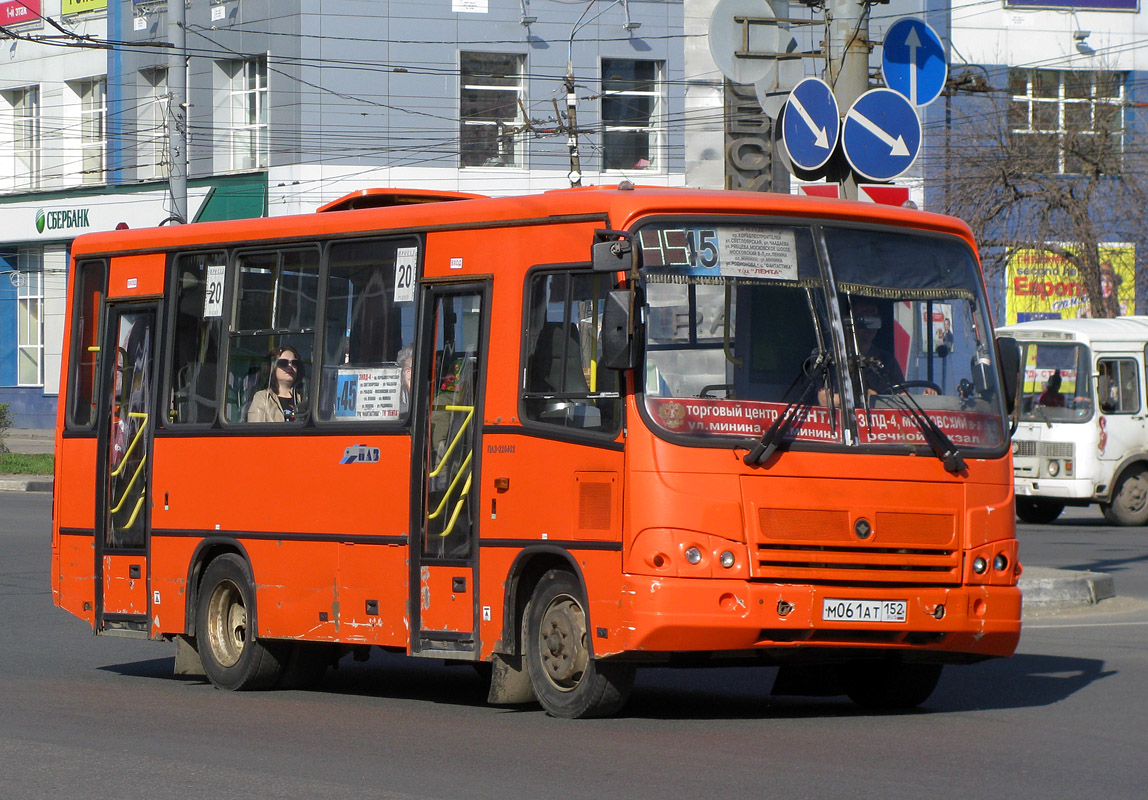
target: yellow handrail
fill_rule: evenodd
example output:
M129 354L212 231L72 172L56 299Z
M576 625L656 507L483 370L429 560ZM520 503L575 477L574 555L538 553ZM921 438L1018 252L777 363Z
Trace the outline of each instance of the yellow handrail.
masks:
M428 514L428 520L437 518L441 514L460 479L465 472L469 481L470 474L469 469L473 454L472 450L466 458L448 487L439 505L432 513Z
M120 500L115 507L111 509L110 513L114 514L119 512L123 506L136 481L142 473L148 457L144 456L139 463L135 472L131 480L124 490Z
M131 454L139 441L145 433L149 414L145 412L129 412L129 418L142 418L143 422L139 427L128 448L124 454L118 466L110 473L111 477L118 477L125 467Z
M127 522L123 527L123 529L130 529L133 525L144 503L144 497L142 493L135 507L131 516Z
M468 473L466 482L460 494L460 497L456 504L453 512L448 524L444 530L435 536L442 538L447 536L451 533L460 513L470 489L472 476Z
M441 457L439 464L428 474L430 478L437 477L445 465L447 460L461 439L468 427L474 415L475 406L464 406L448 405L443 407L446 410L452 412L467 412L467 415L453 439L448 447Z

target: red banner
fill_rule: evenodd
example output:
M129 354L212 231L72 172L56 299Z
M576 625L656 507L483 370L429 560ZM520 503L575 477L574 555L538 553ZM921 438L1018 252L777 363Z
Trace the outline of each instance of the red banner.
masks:
M0 0L0 25L17 25L30 22L41 22L41 0Z

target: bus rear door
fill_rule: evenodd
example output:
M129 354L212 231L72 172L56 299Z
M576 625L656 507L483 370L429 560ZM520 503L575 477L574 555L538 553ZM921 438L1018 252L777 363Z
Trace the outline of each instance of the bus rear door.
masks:
M149 493L154 405L154 353L158 307L153 303L123 303L109 306L105 352L110 353L102 379L102 399L108 410L100 416L106 421L99 435L100 467L97 474L96 545L96 632L110 631L146 633L148 617L148 563L150 514Z
M428 655L443 651L472 652L477 650L475 631L475 565L478 549L478 472L481 450L483 364L488 290L486 284L459 284L431 285L424 287L422 319L426 323L419 381L430 390L414 394L421 399L420 418L415 424L421 432L421 455L412 459L414 488L422 502L412 504L412 526L418 537L412 542L411 606L413 631L411 651Z

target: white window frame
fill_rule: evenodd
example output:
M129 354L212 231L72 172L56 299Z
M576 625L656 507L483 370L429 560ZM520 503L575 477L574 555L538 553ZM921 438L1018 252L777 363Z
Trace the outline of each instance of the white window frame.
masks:
M1011 68L1010 73L1010 94L1009 127L1012 134L1022 136L1042 136L1056 141L1056 174L1079 174L1068 161L1067 149L1062 146L1064 138L1069 135L1083 135L1110 130L1107 125L1097 125L1098 109L1104 109L1114 117L1116 123L1111 129L1118 138L1115 169L1122 169L1125 143L1125 95L1126 73L1111 71L1084 71L1019 68ZM1037 75L1056 78L1055 93L1038 91ZM1106 78L1105 85L1115 88L1115 96L1105 97L1097 96L1097 77ZM1024 92L1014 92L1014 78L1022 73L1025 77ZM1055 124L1044 124L1038 109L1045 109L1050 122L1055 105ZM1072 93L1072 85L1081 85L1080 78L1089 76L1088 88ZM1079 119L1083 114L1089 118L1090 129L1072 122L1073 118ZM1022 108L1024 113L1022 120L1019 113Z
M268 80L267 57L261 56L256 58L229 61L224 63L224 70L228 78L227 118L228 134L229 169L233 171L260 169L268 166Z
M463 168L486 167L509 168L521 168L525 166L525 121L523 111L526 103L525 84L525 56L515 53L471 51L459 51L459 69L460 81L459 104L459 165ZM467 114L468 98L481 97L485 92L492 97L509 92L515 93L514 113L496 118L480 118ZM514 74L494 77L466 69L468 59L484 56L512 59L514 63ZM485 129L493 128L506 132L497 134L497 156L484 158L481 163L474 163L484 147L475 148L473 153L468 145L472 133L481 146L484 140Z
M81 179L82 183L106 183L106 104L107 82L105 76L76 82L76 91L80 104L80 127Z
M19 248L17 256L17 273L18 277L17 296L17 386L44 386L44 277L41 251L37 248ZM29 368L34 374L29 374Z
M137 178L142 180L167 178L169 174L168 129L170 93L168 87L168 71L166 67L155 67L141 70L139 83L140 91L140 114L137 126Z
M40 101L40 87L36 85L3 91L3 96L9 107L11 118L13 164L12 187L16 191L40 188L42 172Z
M665 61L650 59L603 58L601 64L601 96L600 103L602 171L630 172L635 170L665 172L665 108L666 104ZM642 164L640 159L630 166L609 165L614 158L608 145L609 134L621 134L629 136L644 134L647 140L647 163ZM655 74L652 89L627 88L619 89L611 88L609 78L611 66L617 63L654 65ZM612 99L628 97L644 100L650 99L650 112L645 125L637 125L625 120L607 120L607 106Z

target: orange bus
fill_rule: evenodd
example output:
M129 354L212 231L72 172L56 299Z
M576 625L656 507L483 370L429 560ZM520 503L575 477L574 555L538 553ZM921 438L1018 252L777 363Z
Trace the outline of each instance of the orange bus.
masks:
M198 672L223 689L254 689L308 684L341 656L382 648L407 655L473 662L491 675L491 702L536 702L556 717L604 716L622 708L638 665L776 664L775 692L842 694L867 707L909 707L929 697L944 665L1012 654L1019 638L1021 605L1007 417L1016 357L997 351L974 241L961 221L902 208L765 194L646 188L623 184L503 198L412 190L363 190L307 215L91 234L74 241L56 452L52 576L53 601L103 634L177 642L176 672Z

